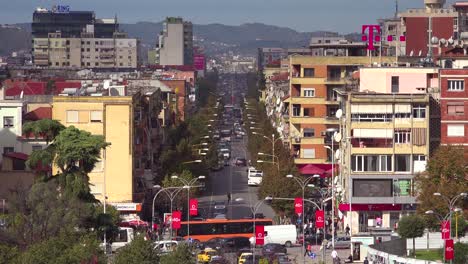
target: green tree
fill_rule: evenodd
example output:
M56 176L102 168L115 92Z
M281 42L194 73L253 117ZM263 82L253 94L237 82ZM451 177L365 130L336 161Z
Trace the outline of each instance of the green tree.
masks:
M192 255L192 250L187 244L183 243L184 244L179 244L176 249L172 252L168 254L161 257L161 264L178 264L182 263L187 264L195 264L196 260L193 254Z
M449 212L447 202L441 197L437 197L433 195L436 191L447 197L451 198L459 194L468 190L468 182L466 178L468 170L468 160L464 159L463 147L453 146L441 146L436 150L434 154L429 160L427 165L426 172L416 176L415 181L418 193L417 198L419 202L418 207L418 212L423 213L428 210L432 210L441 215L445 215ZM468 200L459 199L455 207L468 208ZM436 219L432 217L432 225L438 226Z
M454 258L453 263L456 264L464 264L468 263L468 244L466 243L465 243L458 242L454 244Z
M27 122L23 125L23 133L27 135L32 135L38 138L43 138L46 140L47 144L54 140L54 139L61 131L66 128L60 122L56 120L46 119L42 119L37 121Z
M401 218L398 224L398 233L401 237L405 239L412 238L413 240L413 256L415 256L415 238L423 236L425 228L425 224L424 219L417 215L411 215L409 216L405 216Z
M0 244L0 264L10 264L14 263L20 254L18 249L16 246L12 246L4 244Z
M67 197L60 194L57 187L59 187L55 181L47 182L36 182L29 190L17 189L9 196L9 208L10 212L6 219L9 224L7 231L10 234L16 239L20 245L29 246L35 243L57 236L62 233L68 234L72 234L76 232L75 228L87 226L87 222L90 221L92 213L92 206L83 202L75 197Z
M66 235L57 236L33 245L24 252L21 255L18 259L18 263L25 264L57 264L68 263L72 264L93 263L106 263L104 255L102 251L99 247L99 243L93 236L89 235L74 234L74 235Z
M116 256L114 264L148 264L159 263L159 258L158 253L154 246L152 242L145 240L143 236L136 236L134 240L129 244L122 248Z

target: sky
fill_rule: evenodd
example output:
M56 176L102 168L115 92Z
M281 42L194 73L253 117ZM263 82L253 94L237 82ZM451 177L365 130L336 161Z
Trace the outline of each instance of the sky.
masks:
M118 17L121 23L133 23L141 21L159 22L168 16L179 16L196 24L203 24L218 23L230 25L239 25L245 23L257 22L272 25L287 27L304 32L308 31L325 30L336 31L341 33L356 32L360 30L360 25L374 23L378 18L393 17L395 10L395 0L235 0L231 1L225 0L94 0L64 0L60 1L40 0L0 0L4 3L0 9L0 23L6 24L31 22L33 10L37 7L49 8L54 4L69 5L71 10L81 11L86 10L94 10L98 18ZM423 0L399 0L399 10L404 10L408 8L423 8ZM446 0L448 6L457 0Z

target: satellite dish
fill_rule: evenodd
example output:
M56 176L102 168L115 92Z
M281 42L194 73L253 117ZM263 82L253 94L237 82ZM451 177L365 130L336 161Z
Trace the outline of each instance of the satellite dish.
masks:
M431 43L434 44L438 44L439 40L438 38L434 36L434 37L431 38Z
M338 132L335 132L333 137L334 137L335 142L340 142L342 139L342 134Z
M452 37L451 36L448 40L448 44L451 45L455 44L454 43L454 41Z
M335 114L336 118L340 119L342 117L343 113L342 109L338 109Z
M446 44L447 40L443 38L441 40L440 38L440 43L444 45Z
M340 153L341 155L340 150L341 149L337 149L335 153L335 159L338 160L340 159Z

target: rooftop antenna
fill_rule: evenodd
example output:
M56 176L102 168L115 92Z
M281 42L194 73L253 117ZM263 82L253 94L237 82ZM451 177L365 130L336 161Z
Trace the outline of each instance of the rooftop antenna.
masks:
M398 0L395 0L395 18L398 18Z

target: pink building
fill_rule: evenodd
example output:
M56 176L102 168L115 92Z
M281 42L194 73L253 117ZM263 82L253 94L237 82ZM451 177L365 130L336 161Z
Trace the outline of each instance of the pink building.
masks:
M360 80L359 91L362 92L370 91L380 93L404 93L408 94L415 93L426 93L428 88L436 88L439 86L438 81L438 68L426 68L404 67L378 67L374 68L360 68Z

